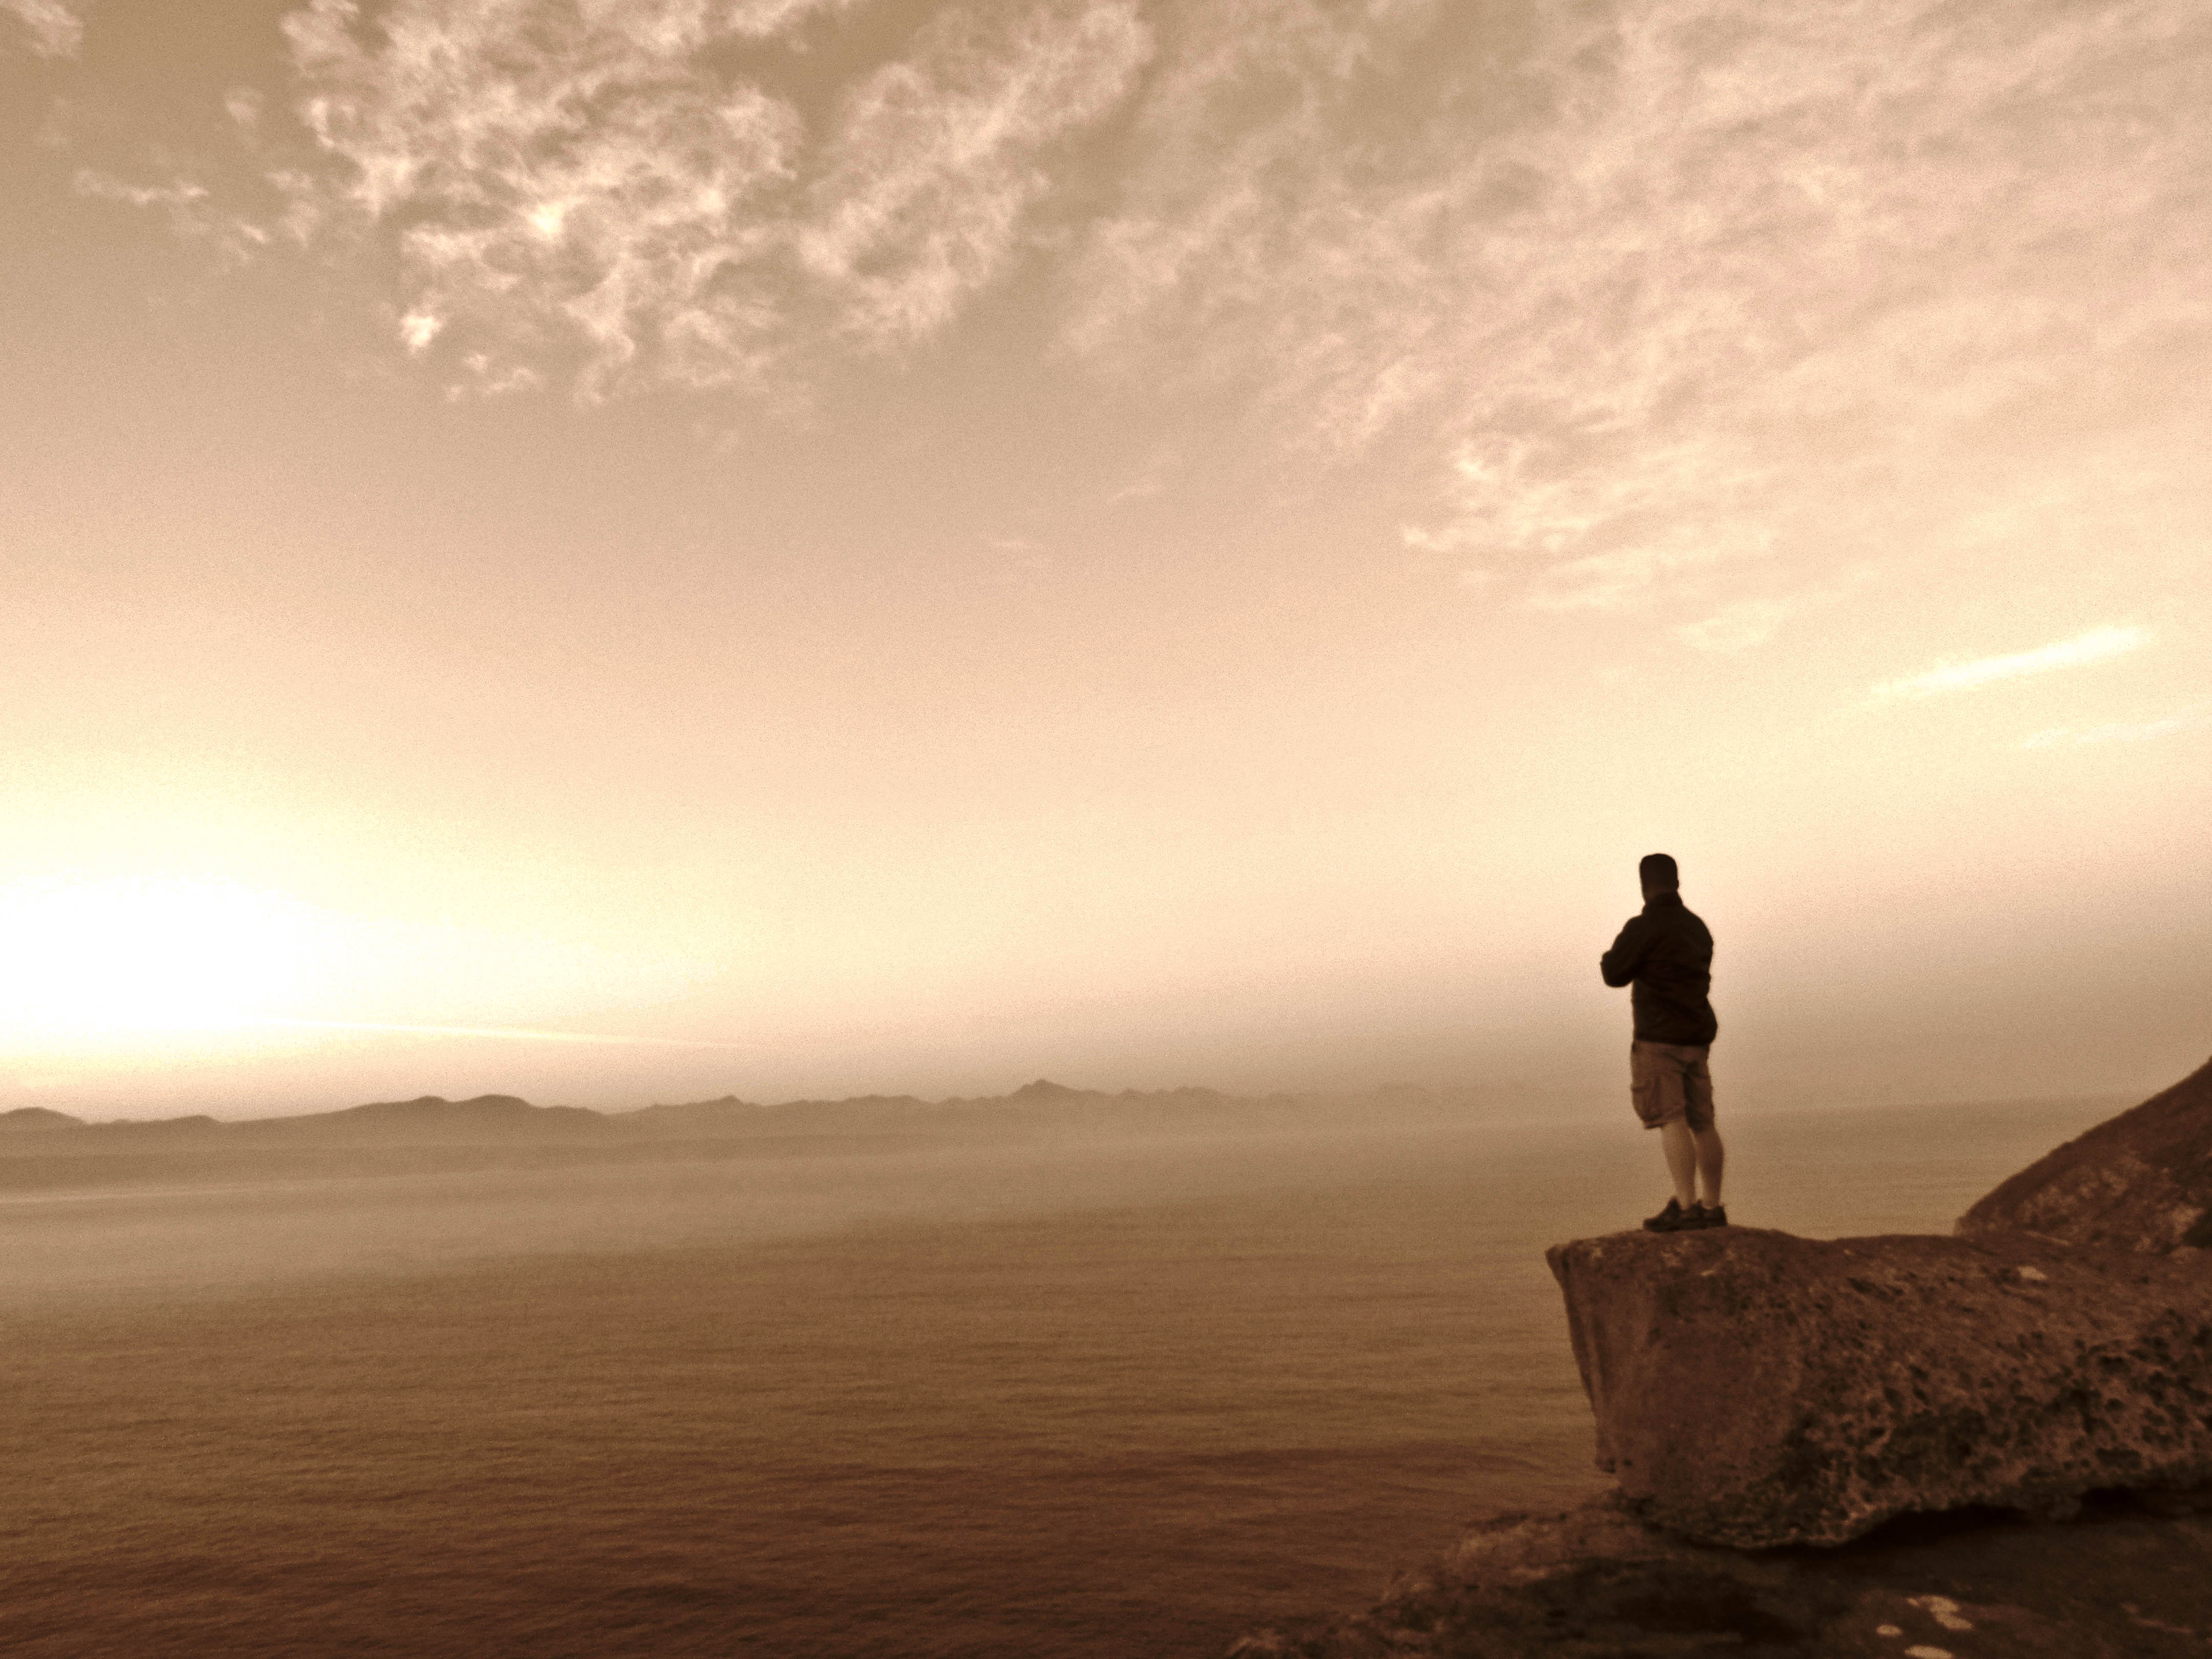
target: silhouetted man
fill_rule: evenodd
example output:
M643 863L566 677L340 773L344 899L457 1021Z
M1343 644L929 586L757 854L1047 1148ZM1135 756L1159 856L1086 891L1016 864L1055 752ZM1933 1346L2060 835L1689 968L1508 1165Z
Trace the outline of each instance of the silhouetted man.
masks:
M1713 942L1707 927L1680 901L1676 861L1666 854L1652 854L1638 863L1644 908L1626 923L1600 964L1604 982L1610 987L1632 986L1632 1099L1644 1127L1658 1130L1676 1195L1643 1224L1651 1231L1667 1231L1728 1225L1721 1193L1724 1152L1716 1126L1708 1050L1717 1033L1717 1020L1708 998Z

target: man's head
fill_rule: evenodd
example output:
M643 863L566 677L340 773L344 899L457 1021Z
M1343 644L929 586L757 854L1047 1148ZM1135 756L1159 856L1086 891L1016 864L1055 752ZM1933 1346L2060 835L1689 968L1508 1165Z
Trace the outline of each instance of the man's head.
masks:
M1675 860L1669 855L1661 852L1644 855L1639 861L1638 872L1643 892L1647 898L1679 890L1679 873Z

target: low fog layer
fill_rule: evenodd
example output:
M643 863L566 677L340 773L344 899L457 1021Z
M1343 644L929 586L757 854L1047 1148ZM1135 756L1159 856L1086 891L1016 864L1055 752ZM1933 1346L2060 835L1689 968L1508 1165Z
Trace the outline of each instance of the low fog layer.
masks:
M1468 1116L1431 1097L1254 1102L1193 1091L1116 1099L1039 1085L1003 1099L940 1103L881 1099L763 1107L713 1101L613 1116L507 1098L394 1103L285 1121L76 1125L13 1114L0 1147L0 1224L9 1238L5 1288L17 1297L150 1288L201 1293L332 1273L411 1271L504 1255L744 1243L911 1221L960 1222L1325 1186L1423 1167L1425 1149L1483 1133Z
M1004 1097L934 1103L885 1097L764 1106L721 1099L609 1115L493 1096L459 1103L429 1097L283 1120L80 1124L36 1110L0 1115L0 1286L11 1299L144 1291L204 1295L325 1274L424 1271L509 1255L738 1244L870 1227L945 1224L1434 1178L1437 1169L1522 1170L1518 1185L1558 1196L1559 1224L1602 1231L1621 1224L1657 1181L1655 1151L1621 1109L1607 1120L1408 1089L1360 1096L1238 1098L1196 1089L1108 1096L1039 1081ZM1987 1149L1959 1139L2005 1138L2019 1125L2096 1121L2124 1102L2104 1100L1774 1114L1735 1120L1736 1145L1754 1170L1762 1140L1804 1134L1803 1123L1909 1135L1925 1149L1924 1170L1899 1191L1850 1191L1830 1225L1890 1215L1898 1224L1930 1224L1914 1207L1921 1186L1941 1188L1960 1158L1979 1168ZM1788 1173L1800 1204L1826 1189L1815 1170Z

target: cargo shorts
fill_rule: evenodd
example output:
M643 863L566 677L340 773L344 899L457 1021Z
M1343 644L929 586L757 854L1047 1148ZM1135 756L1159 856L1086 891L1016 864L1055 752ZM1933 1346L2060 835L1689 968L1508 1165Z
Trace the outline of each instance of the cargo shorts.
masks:
M1632 1099L1637 1115L1645 1127L1656 1129L1677 1118L1685 1119L1692 1131L1711 1130L1714 1124L1714 1098L1706 1046L1678 1045L1638 1040L1631 1044Z

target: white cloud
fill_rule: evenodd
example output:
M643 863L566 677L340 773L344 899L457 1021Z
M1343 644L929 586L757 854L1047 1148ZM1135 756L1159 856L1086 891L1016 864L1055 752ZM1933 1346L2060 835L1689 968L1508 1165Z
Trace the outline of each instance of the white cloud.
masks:
M1303 0L1223 0L1164 25L1164 68L1139 117L1137 162L1119 209L1090 236L1069 344L1091 359L1152 377L1179 362L1250 386L1332 447L1443 441L1441 501L1408 544L1496 567L1539 605L1623 607L1677 593L1729 599L1746 566L1785 556L1796 573L1858 559L1885 510L1909 526L1923 496L2009 486L1967 471L1989 425L2039 401L2063 417L2064 392L2212 324L2212 222L2201 211L2201 180L2212 163L2211 15L2192 0L2124 0L1961 10L1933 0L1870 0L1783 12L1738 0L1651 0L1478 15L1419 0L1357 9Z
M57 58L75 56L82 46L84 27L82 10L56 0L0 0L0 11L13 15L29 33L32 51L39 56Z
M1804 607L1802 600L1766 599L1736 601L1703 620L1676 629L1677 636L1693 648L1711 653L1731 654L1754 648L1769 641L1789 618Z
M441 335L458 340L453 361L489 386L560 354L575 354L586 392L605 391L642 359L654 374L699 385L756 379L774 351L774 318L759 289L775 249L774 195L793 173L799 125L790 106L710 66L708 49L799 15L799 7L710 9L698 0L567 6L511 0L400 0L368 24L353 0L318 0L284 21L302 88L299 112L319 146L322 165L285 173L299 234L320 242L352 235L383 244L397 253L403 338L417 353Z
M1037 9L1010 28L984 29L968 12L949 11L925 30L911 59L878 70L849 94L827 173L815 185L813 217L799 243L809 269L849 295L848 324L860 332L894 341L932 333L951 318L968 292L986 283L1006 262L1022 214L1049 185L1035 155L1041 146L1093 121L1120 100L1152 48L1150 35L1128 1Z
M2088 726L2066 725L2040 732L2024 740L2021 746L2028 750L2063 745L2082 745L2149 741L2183 732L2212 727L2212 707L2200 707L2156 720L2137 722L2108 722Z
M1127 481L1108 493L1104 498L1105 505L1115 507L1158 497L1167 490L1170 477L1176 473L1183 461L1174 444L1164 441L1152 448Z
M222 209L207 186L188 178L174 178L167 185L153 185L129 182L94 167L77 170L71 184L76 193L163 214L177 238L212 246L224 263L234 266L248 261L270 241L266 228Z
M774 392L787 364L841 337L891 343L937 331L1006 269L1025 218L1051 185L1044 150L1123 98L1150 40L1132 0L1054 0L1018 9L944 9L912 40L903 58L853 74L829 131L810 133L796 100L771 85L777 62L740 52L854 3L848 0L397 0L372 10L353 0L318 0L284 20L310 152L270 155L266 174L287 203L271 232L395 273L389 313L404 348L485 392L572 374L582 396L662 383ZM265 112L234 97L247 141L268 144Z
M1012 0L878 8L866 31L828 27L858 0L314 0L287 19L295 85L234 111L282 205L253 219L154 192L143 199L232 249L293 244L370 285L395 352L474 389L573 384L586 396L673 385L779 398L805 387L832 355L940 337L1025 261L1055 262L1066 353L1165 396L1190 381L1234 387L1280 431L1347 454L1379 450L1434 494L1391 509L1439 581L1480 568L1513 603L1563 612L1694 604L1682 642L1702 650L1750 649L1771 592L1833 586L1838 566L1958 553L1954 520L2051 533L2034 493L2071 489L2106 520L2113 471L2049 435L2122 383L2129 422L2202 428L2212 238L2200 182L2212 168L2212 12L2193 0L2035 0L1980 9L1932 0L1856 0L1779 10L1743 0L1601 0L1595 6L1468 8L1441 0ZM2158 460L2138 517L2166 516L2178 465ZM20 18L56 0L0 0ZM286 149L288 106L307 135Z
M2133 652L2149 641L2150 631L2142 627L2106 626L2091 630L2075 637L2030 650L1941 665L1932 670L1876 686L1871 694L1878 701L1917 700L1979 688L1992 684L2106 662Z
M76 174L72 183L77 193L143 207L161 207L174 210L191 210L207 201L210 192L204 186L189 180L181 180L165 186L137 185L92 168L82 168Z

